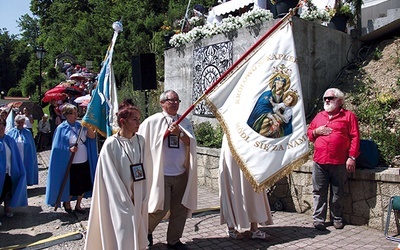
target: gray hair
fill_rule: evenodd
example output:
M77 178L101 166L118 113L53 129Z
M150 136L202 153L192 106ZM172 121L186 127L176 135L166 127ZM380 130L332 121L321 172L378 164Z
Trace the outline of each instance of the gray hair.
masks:
M345 96L343 92L337 88L330 88L325 91L324 96L324 98L327 93L328 92L332 91L333 92L335 97L339 99L341 101L341 105L343 105L345 100Z
M25 115L24 115L18 114L20 115L16 115L14 119L15 126L16 124L17 126L17 122L20 121L24 121L25 123Z
M62 113L64 116L68 114L72 113L72 111L77 110L77 107L72 104L68 103L64 105L62 109Z
M174 93L179 96L174 90L170 89L165 91L160 95L160 102L165 102L165 101L167 98L167 94L171 92Z

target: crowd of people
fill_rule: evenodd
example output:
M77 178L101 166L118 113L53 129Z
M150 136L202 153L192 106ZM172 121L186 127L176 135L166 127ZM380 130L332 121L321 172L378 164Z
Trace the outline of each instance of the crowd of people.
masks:
M77 107L71 104L65 104L60 112L66 118L55 128L52 144L45 199L46 204L57 207L61 205L67 213L87 213L81 206L81 202L84 197L91 197L91 203L85 249L145 249L153 245L153 232L162 219L168 218L168 228L166 233L167 249L189 249L181 240L187 219L197 207L197 168L196 151L197 143L191 121L178 114L181 101L177 92L173 90L167 90L160 95L159 101L162 111L147 118L141 123L141 112L129 98L120 104L117 116L119 131L106 139L99 153L96 148L95 133L92 129L83 127L78 120ZM342 229L345 223L342 217L343 188L348 174L355 171L355 159L359 154L359 131L357 118L351 111L344 109L344 94L339 89L331 88L324 93L324 111L318 113L307 129L309 140L314 143L313 191L314 195L314 228L324 231L328 204L330 208L330 219L336 229ZM220 211L221 225L226 224L228 237L239 240L248 237L252 239L269 239L269 235L258 227L274 224L266 192L255 192L229 150L226 136L223 137L219 166ZM9 217L13 216L12 207L27 205L27 186L38 184L38 168L33 136L27 125L32 123L29 117L29 111L24 111L15 117L15 126L6 132L6 119L1 113L0 123L0 202L4 202L4 214ZM46 114L40 121L38 130L42 135L50 133L51 125ZM329 188L331 196L328 203L327 197ZM76 201L74 209L70 203Z

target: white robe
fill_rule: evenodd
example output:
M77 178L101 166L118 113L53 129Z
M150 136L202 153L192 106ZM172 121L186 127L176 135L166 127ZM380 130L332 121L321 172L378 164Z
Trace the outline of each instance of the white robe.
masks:
M226 137L224 135L221 150L219 169L220 210L220 222L236 229L241 230L245 228L250 228L250 222L256 222L262 225L271 225L273 224L271 212L266 192L256 193L243 174L233 157L230 151Z
M163 114L160 112L149 117L140 125L138 133L142 135L146 139L145 160L150 167L147 174L148 177L150 194L149 199L149 213L155 212L164 208L164 168L162 160L162 148L164 135L168 127ZM188 180L184 195L181 204L188 208L188 218L192 215L193 210L197 210L197 159L196 148L197 144L191 122L185 117L179 125L180 127L190 139L190 147L187 147L187 158L186 156L185 166L188 171ZM181 146L186 144L180 142Z
M122 250L129 249L136 249L134 250L146 249L148 242L147 238L148 228L148 204L147 179L134 182L131 173L130 167L131 163L129 157L134 165L143 160L145 144L142 136L136 135L129 140L116 134L107 138L100 152L95 176L94 187L88 224L88 228L85 249L97 250L102 249L118 249ZM146 165L144 165L145 177L147 173ZM126 153L130 154L128 158Z

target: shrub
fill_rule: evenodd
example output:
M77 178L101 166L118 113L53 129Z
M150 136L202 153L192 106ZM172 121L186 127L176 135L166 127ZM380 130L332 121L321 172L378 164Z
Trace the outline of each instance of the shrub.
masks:
M354 110L360 122L360 126L366 128L366 129L360 131L361 133L361 138L368 138L373 140L377 143L380 153L380 165L390 166L396 155L398 155L398 148L400 148L400 142L398 137L395 132L389 129L393 126L393 122L389 115L391 109L396 108L396 101L389 95L378 95L377 97L371 100L360 102Z
M20 89L17 87L12 87L14 88L10 88L8 91L7 96L22 97L22 93L21 89Z
M222 143L222 142L223 131L220 125L215 126L214 128L210 122L201 122L203 123L195 124L194 126L194 130L198 146L208 147L215 148L220 148Z

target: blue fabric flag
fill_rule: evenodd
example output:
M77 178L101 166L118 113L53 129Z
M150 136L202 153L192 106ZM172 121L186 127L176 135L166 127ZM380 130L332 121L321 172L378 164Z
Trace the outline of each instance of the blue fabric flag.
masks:
M88 105L86 113L82 120L82 125L90 127L106 138L116 132L118 128L116 120L116 114L118 110L118 104L117 91L112 63L112 57L115 43L119 32L123 31L121 22L113 22L114 33L112 41L107 51L98 79L97 87L93 91L91 100Z

